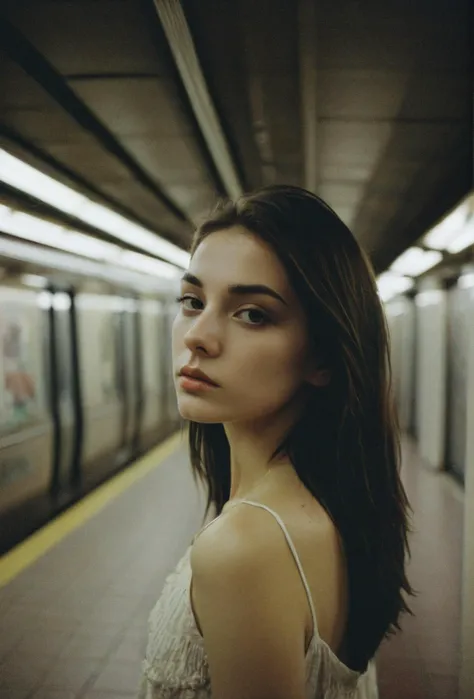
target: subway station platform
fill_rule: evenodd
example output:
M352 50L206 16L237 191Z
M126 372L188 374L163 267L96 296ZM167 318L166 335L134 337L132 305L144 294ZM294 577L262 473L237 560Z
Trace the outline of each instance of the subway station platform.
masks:
M136 696L146 640L148 615L158 597L165 578L185 550L202 521L205 497L195 487L180 435L166 441L0 560L0 699L130 699ZM460 640L460 591L463 500L462 490L448 475L433 472L421 462L411 441L404 444L403 476L415 514L409 577L419 594L411 606L416 616L403 619L403 632L382 645L378 657L380 699L456 699Z

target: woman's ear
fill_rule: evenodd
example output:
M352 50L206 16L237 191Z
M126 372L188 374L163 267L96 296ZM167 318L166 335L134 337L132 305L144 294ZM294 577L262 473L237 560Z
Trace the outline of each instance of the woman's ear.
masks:
M327 386L331 380L331 370L324 365L324 362L319 359L311 358L310 365L306 374L306 382L315 387Z
M330 382L331 378L331 372L328 368L320 367L313 370L307 378L307 382L311 384L312 386L317 387L327 386Z

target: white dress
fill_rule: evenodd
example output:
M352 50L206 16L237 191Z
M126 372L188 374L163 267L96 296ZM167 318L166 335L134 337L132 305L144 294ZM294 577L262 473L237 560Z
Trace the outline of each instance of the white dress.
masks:
M173 572L167 577L162 593L150 616L149 623L149 633L146 657L143 663L143 673L138 699L211 699L210 676L203 640L197 628L190 602L190 586L192 574L190 562L192 543ZM263 504L246 500L234 501L262 508L272 514L282 529L295 560L307 594L312 616L314 633L306 654L306 699L378 699L378 693L375 664L372 660L364 673L357 672L344 665L320 637L310 590L299 558L290 535L278 514Z

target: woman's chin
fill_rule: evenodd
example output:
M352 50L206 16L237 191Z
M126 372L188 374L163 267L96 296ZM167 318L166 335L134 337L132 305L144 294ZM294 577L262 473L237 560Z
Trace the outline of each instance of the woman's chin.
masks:
M217 411L209 406L189 405L189 400L180 400L178 403L178 409L180 414L183 419L194 422L208 424L213 424L222 422L222 416L217 414Z

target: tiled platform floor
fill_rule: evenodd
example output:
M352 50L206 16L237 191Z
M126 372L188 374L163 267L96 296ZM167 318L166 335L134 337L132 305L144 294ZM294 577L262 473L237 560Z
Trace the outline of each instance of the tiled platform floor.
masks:
M184 451L179 451L129 489L0 591L0 699L129 699L136 696L143 658L149 612L156 601L167 573L174 567L201 523L203 503L195 489Z
M146 635L146 621L166 575L173 567L201 523L203 500L196 492L186 462L186 457L181 450L137 483L0 591L0 699L132 699L137 689ZM423 469L412 446L405 447L405 479L415 511L416 534L413 544L413 561L410 569L411 579L421 594L412 606L418 615L404 624L404 632L382 647L379 659L380 699L455 699L458 647L460 546L462 522L462 501L450 482Z
M457 699L460 658L462 536L463 524L463 499L461 487L454 482L448 474L436 474L422 464L412 443L408 442L404 445L403 478L414 512L414 533L412 539L412 558L409 569L410 582L418 592L418 597L412 600L411 608L416 616L403 618L402 632L381 646L378 659L380 699Z

